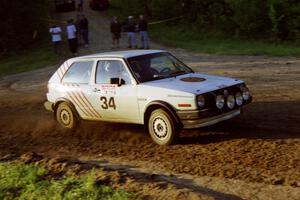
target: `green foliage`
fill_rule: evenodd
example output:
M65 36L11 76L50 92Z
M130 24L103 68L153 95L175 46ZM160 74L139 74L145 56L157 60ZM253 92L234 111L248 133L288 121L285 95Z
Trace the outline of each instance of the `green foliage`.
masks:
M64 177L60 179L53 179L47 170L33 165L1 163L0 166L0 199L5 199L9 200L11 199L52 200L50 199L56 200L63 199L67 200L80 199L87 199L91 200L102 199L121 200L129 198L129 194L121 191L117 191L105 186L98 186L96 183L96 173L94 170L86 176L80 179L76 179L72 177Z
M158 0L152 0L149 6L151 8L151 12L152 16L158 19L164 19L170 17L178 16L182 15L182 11L181 6L182 8L181 1L182 0L162 0L164 1Z
M299 35L300 27L300 3L295 1L289 0L291 1L283 0L269 0L269 16L272 23L272 29L271 27L272 34L272 38L276 40L297 39L299 39L300 33Z
M200 32L195 29L189 29L188 25L157 24L152 26L150 30L151 37L156 39L165 44L177 47L178 48L182 48L197 52L213 54L224 55L260 55L283 56L300 56L300 47L294 44L290 43L273 43L262 40L253 39L247 40L239 39L235 38L233 39L225 37L222 37L222 35L216 35L212 36L209 32L202 31ZM167 32L169 34L163 34Z
M28 51L19 51L16 53L12 53L7 57L0 57L0 77L6 75L23 72L32 70L44 67L55 64L64 59L63 56L59 57L53 53L52 46L50 45L49 47L49 41L48 43L41 45L39 45L39 48L34 48L27 52Z
M236 27L235 32L236 36L243 35L250 37L254 35L258 35L258 36L262 35L266 32L265 31L269 29L270 24L266 10L267 10L267 5L266 1L256 0L251 0L247 1L241 0L228 0L227 2L232 10L233 14L232 18L234 23Z
M31 45L38 40L42 38L40 33L46 30L45 27L45 18L47 17L49 0L44 1L38 0L0 0L0 15L1 19L0 24L1 29L0 38L0 54L8 51L22 49L22 50L27 49Z
M136 16L142 13L147 13L148 7L149 3L150 5L151 0L128 0L125 2L122 0L113 0L112 2L112 6L119 11L116 14L123 17L126 16L126 17L130 15Z
M185 15L185 23L186 23L200 31L215 32L223 34L230 38L234 38L267 39L271 38L277 41L286 40L298 40L300 31L300 2L296 0L266 0L268 1L255 0L171 0L113 0L111 2L113 6L119 10L121 16L136 15L140 13L145 13L153 20L170 18L171 17ZM183 24L183 21L178 22Z

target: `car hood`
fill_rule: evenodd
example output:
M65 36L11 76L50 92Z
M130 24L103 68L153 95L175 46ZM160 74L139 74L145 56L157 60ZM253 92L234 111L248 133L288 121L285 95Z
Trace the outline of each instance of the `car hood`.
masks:
M211 75L196 73L188 73L190 74L186 74L174 77L142 83L143 85L155 87L159 88L163 88L191 93L196 94L201 94L212 91L228 87L234 85L238 84L243 83L243 81L231 78L224 77L220 76Z

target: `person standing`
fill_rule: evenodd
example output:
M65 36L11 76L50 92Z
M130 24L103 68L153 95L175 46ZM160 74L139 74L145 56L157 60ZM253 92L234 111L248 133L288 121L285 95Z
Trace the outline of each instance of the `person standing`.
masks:
M77 56L77 49L78 47L76 33L77 31L72 19L71 19L67 21L68 23L67 28L66 26L67 32L67 36L69 44L69 48L71 52L74 56Z
M146 19L145 20L144 15L140 15L139 18L138 28L140 33L141 44L140 48L143 49L149 49L149 45L148 28L148 23Z
M80 28L81 24L81 15L79 14L77 14L77 18L75 23L77 36L77 42L79 47L82 43L83 45L83 40L81 34L81 26Z
M110 30L112 34L112 48L115 48L115 45L118 49L119 47L119 41L121 34L121 24L119 22L117 17L114 17L113 21L112 21L110 26Z
M133 47L137 48L136 39L135 37L136 25L134 21L133 16L129 16L128 19L127 32L128 30L127 36L128 34L128 48L135 48Z
M50 27L49 32L51 35L53 46L54 53L58 55L61 54L61 43L62 39L61 34L62 31L60 27L56 25L54 25Z
M77 10L80 12L84 11L83 10L83 0L76 0L77 4Z
M88 47L89 43L89 24L88 19L84 16L86 15L82 14L80 22L80 29L81 37L83 40L85 48L86 47Z

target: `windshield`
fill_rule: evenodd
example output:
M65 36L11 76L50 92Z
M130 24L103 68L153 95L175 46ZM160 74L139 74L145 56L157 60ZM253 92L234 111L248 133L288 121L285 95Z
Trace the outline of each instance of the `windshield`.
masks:
M190 73L193 73L192 69L191 69L177 59L169 53L164 52L162 53L157 53L139 56L133 57L127 59L131 68L139 82L145 82L164 78L173 77L179 75Z

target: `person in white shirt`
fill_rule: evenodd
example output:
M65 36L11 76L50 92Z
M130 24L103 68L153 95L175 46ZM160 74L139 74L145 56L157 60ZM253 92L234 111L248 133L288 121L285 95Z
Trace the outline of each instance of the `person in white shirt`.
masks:
M53 45L54 53L59 55L60 53L61 55L61 43L62 39L61 34L62 31L60 27L56 25L54 25L50 27L49 32L51 34L52 40Z
M75 25L73 24L73 20L71 19L72 20L68 20L68 24L66 28L67 32L67 36L69 44L69 47L71 52L75 57L77 54L77 49L78 47L76 33L77 31Z

